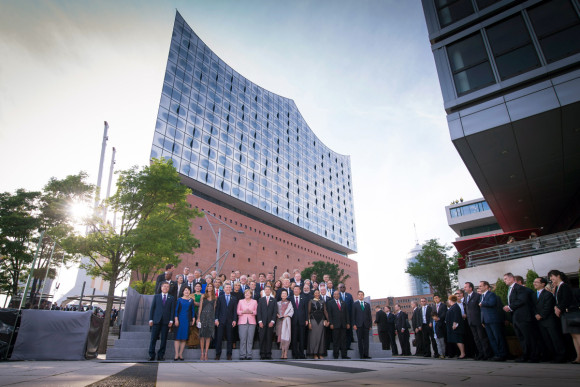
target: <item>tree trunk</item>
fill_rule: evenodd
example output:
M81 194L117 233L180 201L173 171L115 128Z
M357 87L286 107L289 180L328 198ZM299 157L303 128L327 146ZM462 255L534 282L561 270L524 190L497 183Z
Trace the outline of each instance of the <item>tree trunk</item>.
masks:
M110 281L107 300L106 308L105 312L104 321L98 353L101 354L106 354L107 350L108 342L109 328L111 316L113 305L116 280ZM117 278L117 274L111 276L111 278Z

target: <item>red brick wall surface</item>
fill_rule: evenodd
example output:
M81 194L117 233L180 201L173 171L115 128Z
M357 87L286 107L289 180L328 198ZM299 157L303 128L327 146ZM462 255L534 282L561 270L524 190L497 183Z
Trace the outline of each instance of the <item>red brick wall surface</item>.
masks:
M192 224L192 232L196 238L200 240L200 247L192 254L183 254L181 263L173 273L183 273L183 267L188 266L192 271L198 267L205 272L209 267L215 264L217 244L207 220L212 223L216 234L219 226L222 232L220 254L230 251L221 271L228 277L232 270L238 269L244 274L273 272L274 266L277 266L276 277L280 277L285 270L291 273L293 269L302 270L314 261L324 261L338 264L350 277L346 283L348 291L354 292L359 289L358 267L357 262L338 254L228 209L191 194L188 199L192 205L210 213L233 228L245 232L241 234L236 233L212 217L207 215L203 218L196 218ZM324 273L318 273L320 280Z

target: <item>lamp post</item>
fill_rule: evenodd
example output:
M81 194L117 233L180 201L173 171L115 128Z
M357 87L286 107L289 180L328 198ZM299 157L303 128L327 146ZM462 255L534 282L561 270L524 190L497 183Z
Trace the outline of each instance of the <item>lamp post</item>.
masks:
M223 255L220 255L221 241L222 229L218 225L218 229L217 236L213 226L218 224L212 224L206 215L206 220L216 240L217 245L216 254L216 260L215 265L212 266L213 267L215 266L215 269L219 274L220 270L220 266L223 267L225 260L230 251L229 250L225 251ZM242 230L235 229L205 209L204 212L205 214L210 216L228 228L237 234L245 234ZM224 258L223 262L219 262Z

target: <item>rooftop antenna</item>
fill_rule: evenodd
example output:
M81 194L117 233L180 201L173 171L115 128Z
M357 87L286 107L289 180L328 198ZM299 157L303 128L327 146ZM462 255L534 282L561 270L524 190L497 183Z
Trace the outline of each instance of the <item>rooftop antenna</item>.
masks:
M419 244L418 239L418 237L415 223L413 224L414 228L415 236L416 243L417 245Z
M94 210L95 214L99 213L98 212L98 208L100 200L101 183L102 179L104 159L107 145L109 124L104 120L104 129L102 145L98 174L97 183L97 188L95 197Z

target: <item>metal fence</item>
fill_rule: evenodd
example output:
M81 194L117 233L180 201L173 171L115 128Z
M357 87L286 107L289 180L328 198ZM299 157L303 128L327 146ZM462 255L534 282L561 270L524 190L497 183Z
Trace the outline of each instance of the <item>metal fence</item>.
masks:
M559 233L534 238L516 242L469 252L467 256L467 267L473 267L503 261L527 257L544 254L556 251L566 250L580 247L580 228Z

